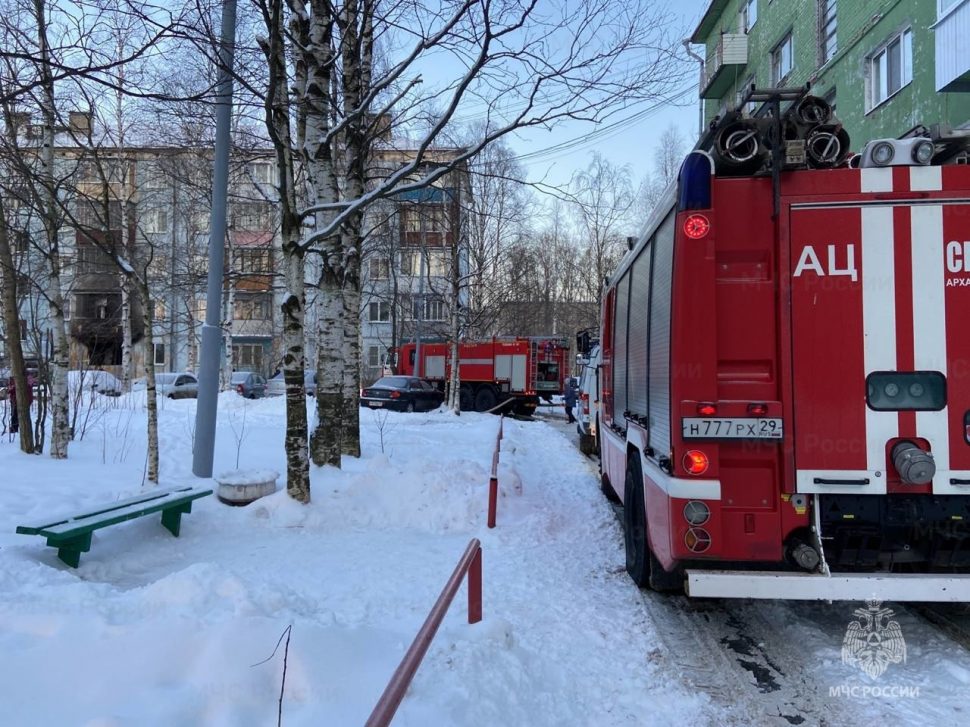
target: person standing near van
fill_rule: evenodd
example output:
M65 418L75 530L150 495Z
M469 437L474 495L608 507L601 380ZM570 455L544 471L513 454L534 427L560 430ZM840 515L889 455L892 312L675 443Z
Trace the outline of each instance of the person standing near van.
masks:
M564 394L564 406L568 419L568 423L575 423L576 421L573 412L577 399L576 382L574 378L569 378L566 387Z

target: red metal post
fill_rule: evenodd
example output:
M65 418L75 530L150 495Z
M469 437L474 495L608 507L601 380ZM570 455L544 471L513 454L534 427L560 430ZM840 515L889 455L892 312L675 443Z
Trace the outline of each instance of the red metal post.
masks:
M496 526L497 506L498 484L497 477L493 475L489 481L489 490L488 513L487 524L488 528L493 528Z
M366 727L388 727L411 682L466 574L469 579L469 623L476 623L482 619L481 594L481 545L479 539L472 539L429 614L384 691L366 723Z
M469 566L467 579L468 601L468 624L474 624L482 621L482 550L479 546Z
M504 414L500 419L500 423L497 435L495 447L493 451L492 469L489 484L489 489L488 512L487 524L489 528L494 528L496 524L497 511L498 481L497 473L500 456L501 442L503 431L502 423L504 420Z

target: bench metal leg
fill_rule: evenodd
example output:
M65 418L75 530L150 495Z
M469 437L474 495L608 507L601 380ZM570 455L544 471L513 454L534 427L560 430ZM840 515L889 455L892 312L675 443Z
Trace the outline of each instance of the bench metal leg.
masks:
M91 549L92 533L89 532L67 540L56 540L48 537L47 545L58 548L58 558L63 562L69 566L75 568L79 567L80 556L82 552L87 552Z
M191 513L191 501L162 511L162 525L171 532L173 536L178 537L180 533L180 529L181 515Z

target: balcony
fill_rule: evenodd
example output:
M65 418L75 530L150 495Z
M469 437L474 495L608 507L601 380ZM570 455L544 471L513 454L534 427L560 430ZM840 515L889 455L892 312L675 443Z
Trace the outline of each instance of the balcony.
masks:
M962 0L948 8L934 26L935 36L935 57L936 91L941 92L970 92L970 45L966 42L970 33L970 0Z
M725 33L720 36L713 53L706 62L700 80L701 98L710 99L720 99L729 91L740 72L741 68L747 64L748 56L748 35L741 33Z

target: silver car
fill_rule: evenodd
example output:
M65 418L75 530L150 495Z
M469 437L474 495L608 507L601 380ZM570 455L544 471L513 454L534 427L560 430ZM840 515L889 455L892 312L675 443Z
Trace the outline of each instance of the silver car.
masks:
M283 372L282 371L267 381L265 396L283 396L286 392ZM305 370L304 375L304 386L306 395L312 397L316 395L316 371Z
M254 372L248 372L240 371L232 374L231 381L231 386L237 393L245 398L251 399L262 398L265 392L267 383L266 379Z
M156 391L157 395L165 396L172 399L189 398L197 398L198 392L198 380L194 375L187 373L158 373L156 376Z

